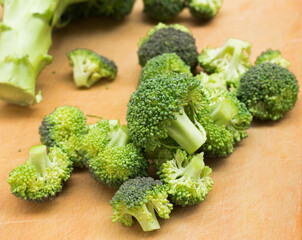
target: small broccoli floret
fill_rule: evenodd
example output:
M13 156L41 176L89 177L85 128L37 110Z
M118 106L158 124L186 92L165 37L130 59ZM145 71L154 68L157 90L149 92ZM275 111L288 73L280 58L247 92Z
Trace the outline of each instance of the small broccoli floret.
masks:
M163 146L163 142L169 135L180 147L191 153L193 153L200 148L202 144L206 141L206 135L203 127L196 122L193 115L191 120L187 115L185 108L189 108L194 112L200 107L199 102L202 92L198 90L201 81L187 75L173 73L166 75L159 75L141 83L139 88L133 93L128 104L127 119L131 138L137 146L148 149L152 151L157 147Z
M222 5L223 1L224 0L186 0L189 9L192 15L197 18L201 20L207 20L211 19L216 16Z
M151 18L158 21L168 21L172 19L178 15L183 9L184 8L184 4L182 0L144 0L144 13L145 13Z
M143 67L141 72L139 81L140 83L147 80L148 79L156 76L160 74L175 72L177 73L181 73L185 74L186 72L189 76L193 76L190 70L190 67L185 64L177 54L173 53L166 53L161 55L160 55L153 58L148 61L147 64Z
M168 196L166 187L159 180L155 180L149 177L142 177L144 178L137 177L139 178L131 179L124 183L116 193L110 203L113 209L112 221L115 222L117 221L127 226L133 226L133 217L137 219L143 230L144 231L152 231L160 228L155 212L156 212L158 216L165 219L169 219L169 215L173 207L167 198Z
M86 49L76 49L67 54L67 56L70 64L73 68L73 76L75 83L77 87L85 87L89 88L94 84L101 79L105 78L110 80L114 80L116 76L117 72L117 67L114 62L110 60L105 57L97 55L96 53L90 50Z
M281 52L277 50L276 51L269 49L266 51L261 53L260 57L259 55L255 63L257 65L267 62L274 63L280 66L285 68L289 68L290 64L290 62L283 58L282 59Z
M201 72L201 73L195 76L195 77L201 81L202 85L206 87L207 88L216 88L214 89L220 88L227 89L228 84L227 83L228 79L227 79L225 74L221 73L214 73L210 75L207 74L203 72Z
M201 65L207 73L221 73L225 74L226 81L227 85L226 88L237 89L239 85L240 77L252 66L249 59L251 44L247 42L240 40L230 38L222 48L209 48L203 49L201 54L198 59Z
M142 39L139 44L138 57L139 55L139 62L141 66L145 66L148 60L164 53L176 53L193 71L197 65L198 61L198 53L196 48L195 41L189 29L183 26L178 24L171 25L167 25L160 23L148 32L147 36Z
M173 160L168 161L161 166L158 174L162 182L166 185L168 189L168 193L172 203L174 204L183 206L194 205L203 201L204 201L209 191L211 190L214 183L210 176L212 172L211 168L205 165L203 159L203 152L195 156L188 156L186 152L178 150L175 155Z
M62 107L56 108L54 112L44 117L41 126L39 127L39 131L41 142L48 147L53 147L55 146L61 148L68 156L73 163L75 167L83 167L82 159L83 157L82 146L81 142L83 137L87 132L86 123L86 119L82 111L75 107L69 106L64 106Z
M72 171L72 162L68 158L68 157L60 148L54 147L49 149L49 153L47 156L47 149L45 145L32 146L29 153L29 160L24 164L19 166L11 171L7 180L11 187L11 191L15 196L25 200L42 201L53 198L58 193L62 191L63 183L69 179Z
M283 117L284 113L285 113L292 109L296 102L299 90L298 82L294 74L287 69L272 63L263 63L252 67L242 76L237 94L238 99L243 102L254 117L261 120L277 120Z

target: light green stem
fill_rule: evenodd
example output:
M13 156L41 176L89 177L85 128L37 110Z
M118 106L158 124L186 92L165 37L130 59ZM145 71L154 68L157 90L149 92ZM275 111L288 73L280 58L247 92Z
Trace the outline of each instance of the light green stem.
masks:
M52 165L48 157L47 153L47 149L45 145L37 145L30 148L29 157L30 163L35 167L37 174L38 177L44 177L46 173L46 168Z

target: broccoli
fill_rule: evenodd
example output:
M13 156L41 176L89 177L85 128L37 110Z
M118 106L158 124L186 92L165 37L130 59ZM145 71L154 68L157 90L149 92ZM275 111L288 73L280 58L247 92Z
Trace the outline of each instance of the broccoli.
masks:
M83 156L82 145L81 140L82 142L83 137L87 132L86 123L86 119L83 114L78 108L70 106L64 106L55 109L51 114L45 116L39 128L39 132L42 143L49 147L53 147L55 146L61 148L68 156L73 163L75 167L84 167L82 160Z
M180 147L191 153L193 153L200 148L202 144L206 141L206 135L202 126L195 121L194 116L192 116L192 120L186 115L186 108L190 108L194 112L203 106L198 102L202 96L201 91L199 91L200 81L187 75L174 73L164 75L159 75L141 83L139 87L132 95L128 104L127 119L130 135L134 143L139 147L145 148L152 151L163 145L163 140L169 136L177 142Z
M68 158L68 157L60 148L54 147L49 149L49 153L47 156L47 150L45 145L37 145L30 148L29 155L29 160L24 164L17 167L10 172L7 181L11 187L11 191L15 196L25 200L30 200L39 202L54 197L58 193L62 191L63 183L69 179L72 171L72 162Z
M158 216L165 219L169 219L169 215L173 207L167 198L168 197L166 185L165 187L160 180L155 180L150 177L137 178L128 180L122 185L110 202L113 209L112 221L115 222L117 221L127 226L133 226L133 216L138 221L144 231L152 231L160 228L155 212L156 212Z
M238 88L239 84L240 78L251 66L250 60L249 59L251 44L247 42L241 40L235 39L230 38L222 48L216 48L214 49L209 47L203 50L198 59L201 65L207 73L221 73L225 75L225 76L222 80L226 81L227 86L225 87L233 90Z
M90 130L83 140L83 148L86 153L84 160L87 167L94 178L99 182L113 188L118 187L128 179L140 176L147 176L149 172L147 172L149 165L147 160L140 149L135 147L131 142L127 126L124 125L120 126L118 120L102 120L94 125L90 126Z
M190 205L194 205L203 201L204 201L209 191L211 190L214 183L210 176L212 172L211 168L205 165L203 159L203 153L200 153L195 156L188 156L186 152L181 150L177 150L173 160L168 161L161 166L159 172L157 173L163 183L167 186L168 190L169 197L172 203L176 205L180 205L184 207Z
M195 17L201 20L209 20L216 16L222 5L223 1L224 0L186 0L187 4L191 14Z
M105 57L97 55L96 53L90 50L86 49L76 49L67 54L67 56L70 64L73 68L73 76L75 83L77 87L85 87L89 88L99 80L105 78L110 80L114 80L116 76L117 72L117 67L114 62L110 60Z
M186 73L191 76L192 76L192 74L190 70L190 67L185 64L177 54L173 53L167 53L160 55L153 58L148 61L147 63L142 69L139 80L140 83L159 74L174 72L179 73Z
M237 96L239 100L246 104L247 108L254 117L261 120L277 120L283 117L284 113L285 113L292 109L296 102L299 90L298 82L294 74L287 69L272 63L261 63L263 64L256 65L250 68L240 79L240 86L237 93Z
M227 83L228 79L227 79L225 74L221 73L214 73L209 75L203 72L201 72L201 73L195 76L195 77L201 81L202 85L206 87L207 88L213 88L215 89L220 88L228 90L227 89Z
M144 13L145 13L151 18L158 21L169 21L175 17L183 10L184 6L185 6L183 1L181 0L143 0L144 6Z
M139 62L142 67L146 64L148 60L164 53L176 53L187 65L191 67L191 71L195 69L198 63L198 53L196 48L195 41L189 29L183 26L178 24L170 25L166 25L160 22L158 25L151 29L148 33L146 37L142 38L138 45L139 45L138 56L139 58Z
M281 52L277 50L275 51L269 49L266 51L261 53L260 57L259 55L255 63L257 65L266 62L274 63L279 65L280 66L285 68L289 68L290 64L290 62L283 58L282 59Z

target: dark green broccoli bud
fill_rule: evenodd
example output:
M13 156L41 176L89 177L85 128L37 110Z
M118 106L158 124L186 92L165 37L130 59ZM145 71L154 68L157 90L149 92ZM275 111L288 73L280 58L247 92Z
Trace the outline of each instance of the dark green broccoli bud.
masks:
M261 64L262 63L268 62L277 64L282 67L287 68L289 68L290 64L290 62L283 58L282 59L281 52L277 50L276 51L269 49L266 51L261 53L260 57L259 55L255 63L257 65Z
M183 9L185 5L184 4L182 0L145 0L143 1L144 5L144 13L145 13L151 18L158 21L168 21L172 19L178 15Z
M139 55L139 62L141 66L145 66L148 60L153 58L164 53L176 53L193 71L197 65L198 61L198 53L196 48L195 41L189 29L183 26L178 24L172 25L167 25L160 23L155 27L148 32L147 36L142 39L139 44L138 57Z
M30 148L29 159L26 163L17 167L10 172L7 181L11 187L11 191L15 196L25 200L42 201L53 198L58 193L62 191L63 183L69 179L72 171L72 162L68 158L68 157L60 148L54 147L49 149L49 153L47 156L47 149L45 145L38 145Z
M127 119L130 135L134 143L139 147L145 148L153 151L155 148L163 145L163 140L169 136L178 143L180 147L191 153L193 153L200 148L202 144L206 141L206 135L202 126L196 122L193 115L191 120L187 115L185 108L190 108L194 112L203 107L199 103L203 93L199 89L200 85L200 81L187 75L174 73L166 75L159 75L146 81L141 83L139 88L133 93L128 104Z
M216 16L222 5L223 1L224 0L186 0L188 7L192 15L197 18L201 20L209 20Z
M117 67L114 62L110 60L105 57L97 55L96 53L90 50L86 49L75 49L67 54L70 66L74 67L73 68L73 76L75 83L77 87L85 87L89 88L94 84L101 79L106 78L104 79L114 80L117 74Z
M283 117L284 113L285 113L292 109L296 102L299 90L298 82L294 74L287 69L272 63L264 63L252 67L241 77L240 84L237 94L238 99L243 102L254 117L261 120L277 120Z
M173 160L168 161L161 166L159 172L157 173L163 183L167 186L168 190L169 197L172 203L174 204L183 206L194 205L204 201L209 191L211 190L214 183L210 176L212 172L211 168L205 165L203 159L203 152L195 156L188 156L185 151L178 150L175 155Z
M173 207L173 206L168 199L167 188L163 185L161 181L152 179L151 177L145 177L141 178L140 177L128 180L122 185L110 202L113 209L112 221L115 222L117 221L127 226L133 226L133 217L137 219L143 230L144 231L150 231L155 230L160 228L155 212L156 212L158 216L165 219L169 219L169 215Z
M192 74L190 70L190 67L185 64L177 54L173 53L166 53L161 55L160 55L148 60L147 64L143 67L140 76L139 82L142 82L157 75L161 74L174 72L179 73L183 73L183 74L187 73L188 75L192 76Z
M75 167L83 167L83 163L82 161L83 155L82 146L81 142L83 137L87 132L86 123L86 119L82 111L81 111L76 107L68 106L64 106L55 109L54 112L46 116L45 116L39 129L40 138L42 143L49 147L53 147L55 146L61 148L68 156L73 163Z

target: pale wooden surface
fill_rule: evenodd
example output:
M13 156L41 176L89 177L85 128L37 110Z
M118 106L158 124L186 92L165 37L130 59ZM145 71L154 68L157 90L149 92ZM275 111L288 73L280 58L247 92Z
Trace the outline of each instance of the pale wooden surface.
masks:
M242 142L231 156L225 159L211 160L206 161L213 169L214 189L208 196L205 202L193 207L175 207L170 220L161 220L161 230L150 233L143 233L137 223L130 229L120 224L112 224L110 218L112 212L109 201L114 194L114 190L106 188L93 180L86 170L75 172L61 194L53 200L41 204L23 201L13 196L6 181L9 171L26 160L30 146L39 143L38 128L43 117L56 107L68 104L77 106L87 114L93 114L112 119L119 118L125 123L126 108L127 102L137 83L140 70L136 54L138 41L154 23L144 17L141 10L141 2L137 2L135 12L122 23L113 23L107 20L91 19L76 23L54 33L54 43L50 53L54 56L53 64L47 67L40 77L36 88L43 91L44 100L41 104L28 108L20 108L0 101L0 240L89 239L200 239L221 240L266 239L271 240L282 239L301 240L301 207L302 145L301 96L296 106L283 120L276 123L254 123L248 132L249 137ZM291 70L296 74L302 87L302 0L225 0L224 6L218 16L209 24L200 24L192 19L186 10L175 21L190 27L197 41L199 51L209 44L213 46L222 45L229 36L253 42L252 59L268 47L281 50L284 56L292 62ZM65 53L77 47L83 47L92 49L115 60L119 68L119 77L112 83L101 83L88 90L77 90L72 80ZM110 86L109 90L104 89L106 85Z

